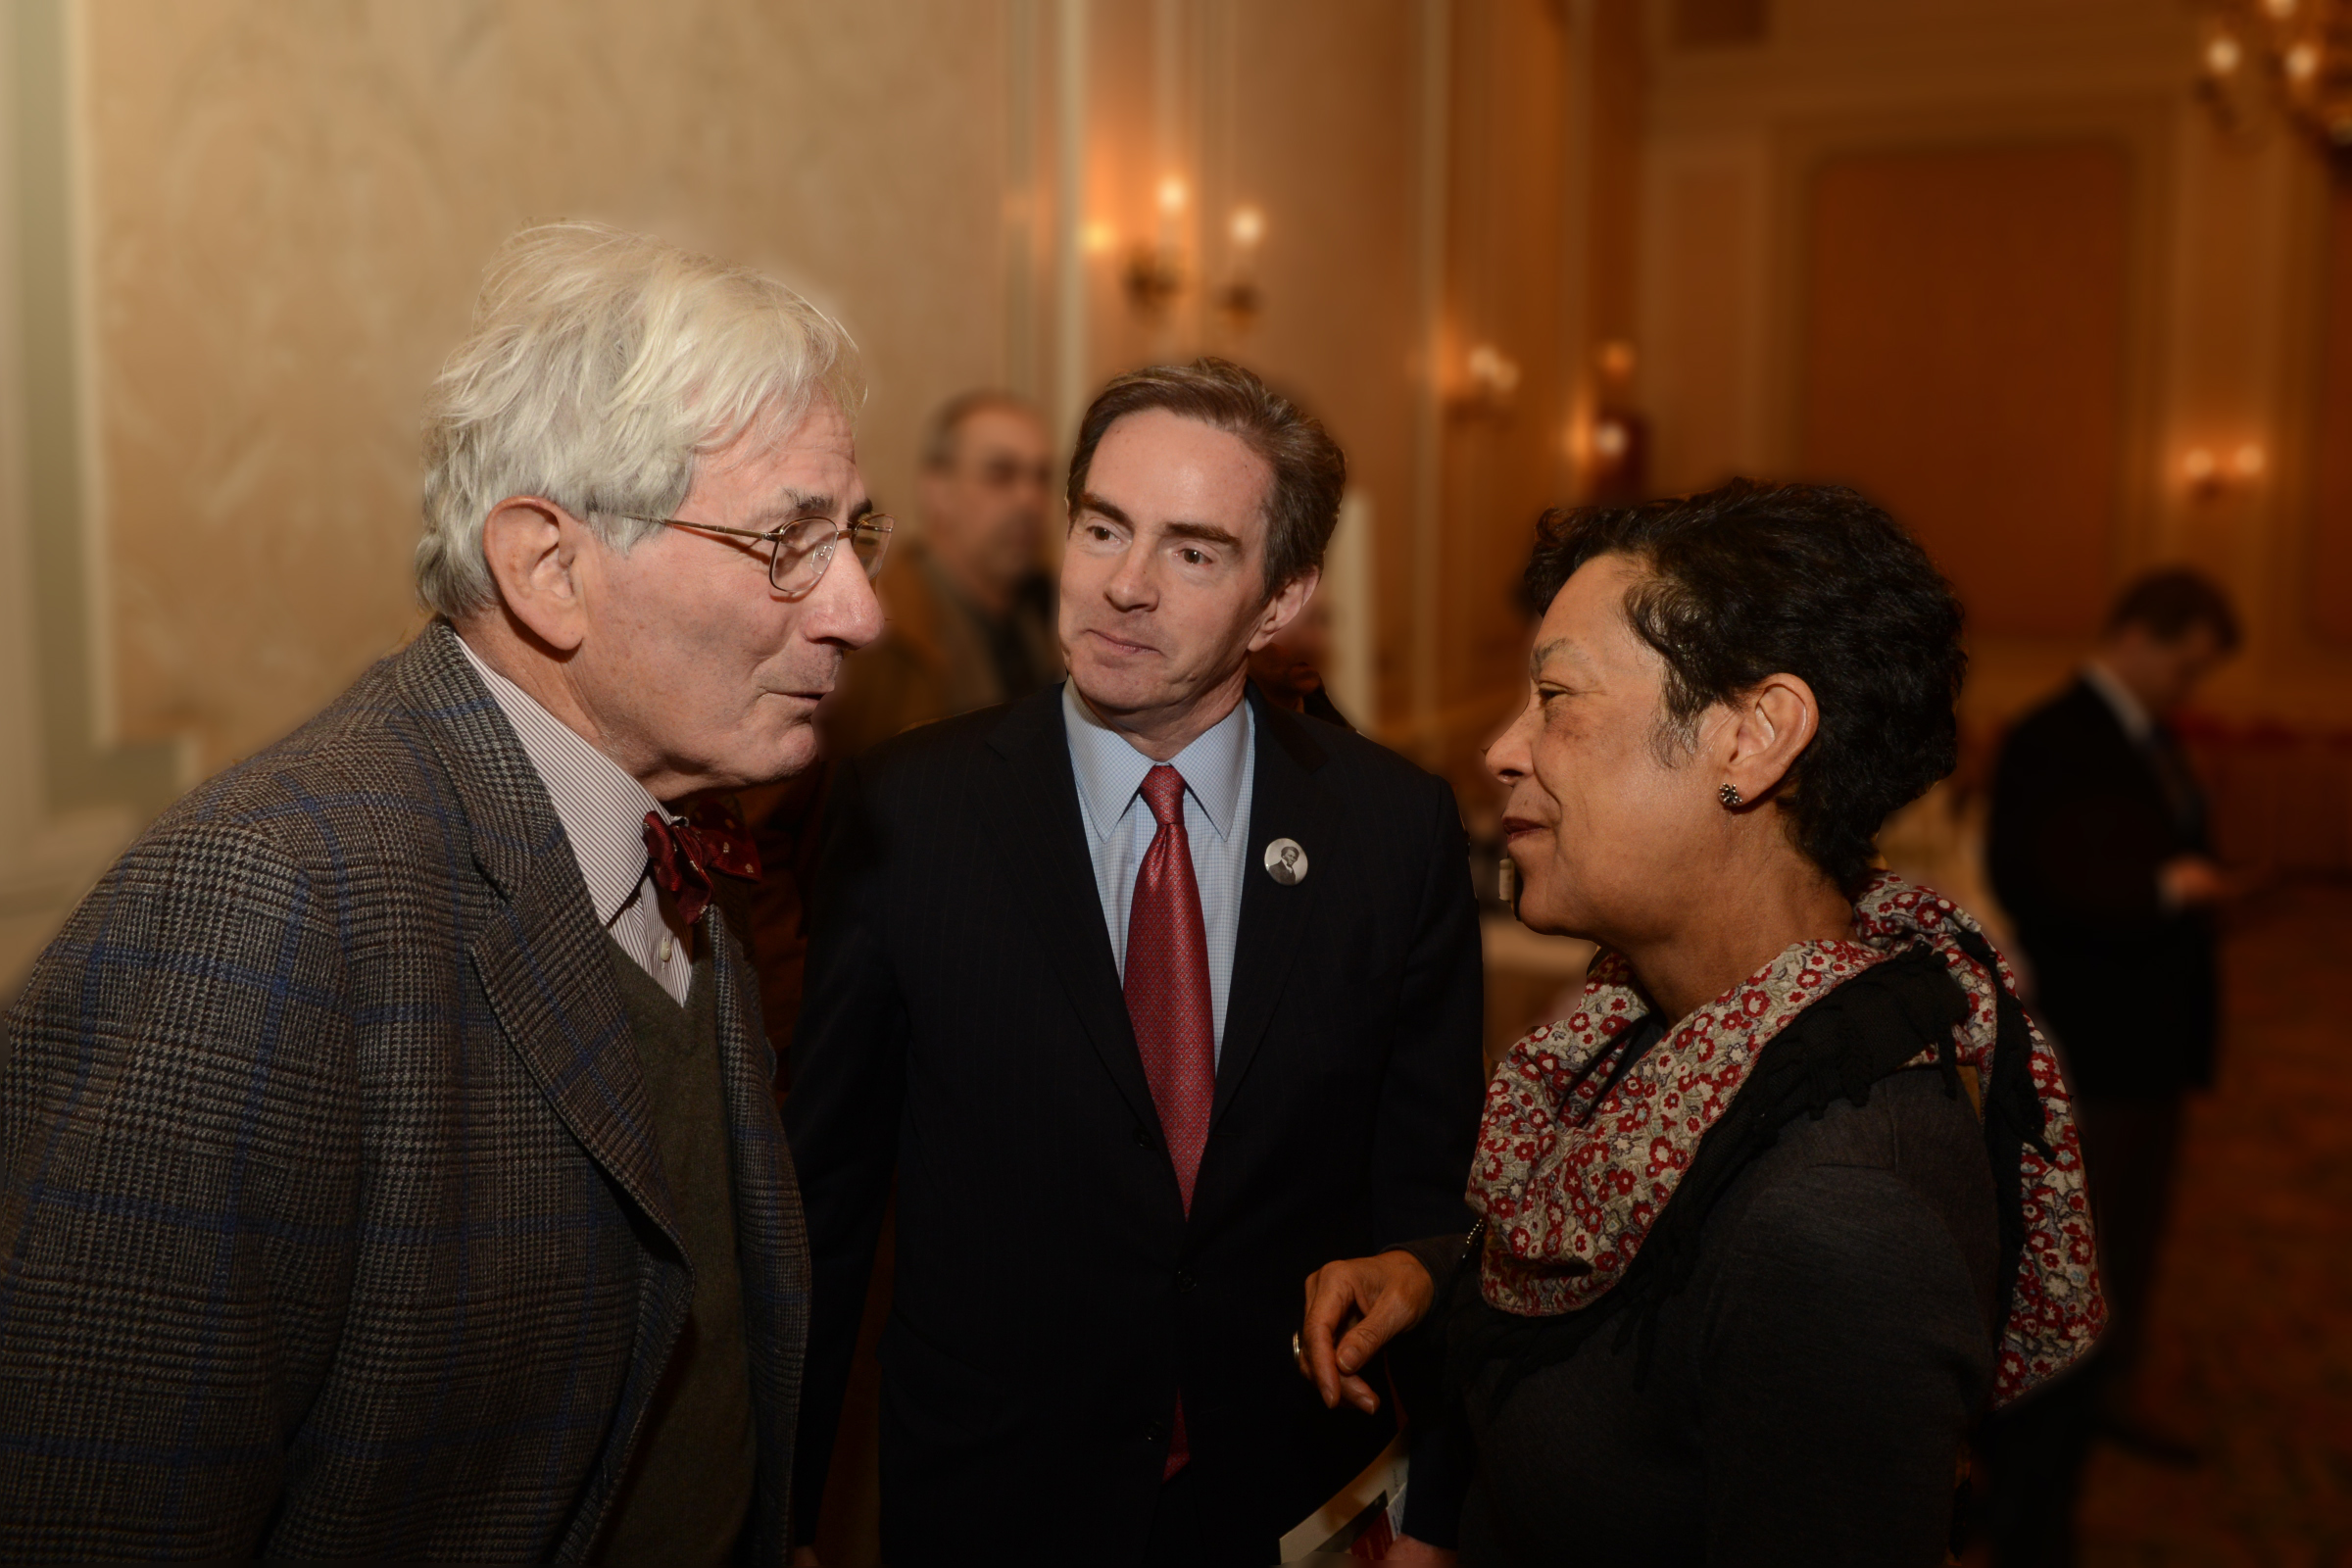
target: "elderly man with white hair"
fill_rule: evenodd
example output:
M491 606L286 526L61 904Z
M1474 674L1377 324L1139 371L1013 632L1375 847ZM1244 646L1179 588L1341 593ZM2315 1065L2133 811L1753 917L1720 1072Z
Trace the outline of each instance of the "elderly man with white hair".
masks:
M597 224L527 229L493 262L471 330L432 390L418 586L432 624L287 740L192 792L123 855L46 952L12 1016L0 1088L0 1559L783 1560L808 1277L803 1224L749 963L711 902L712 875L757 874L729 824L693 798L790 775L812 760L811 714L847 653L881 630L870 582L890 534L859 483L850 419L859 401L854 347L837 325L776 282Z

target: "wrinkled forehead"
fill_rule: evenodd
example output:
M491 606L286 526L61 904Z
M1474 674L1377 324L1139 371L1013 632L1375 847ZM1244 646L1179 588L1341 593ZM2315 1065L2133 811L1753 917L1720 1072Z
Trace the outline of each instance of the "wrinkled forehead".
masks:
M872 510L859 470L850 423L828 399L820 399L796 418L758 420L724 445L698 458L690 495L725 505L736 517L781 523L799 516L826 515L845 520Z
M1271 466L1241 435L1165 410L1150 409L1121 416L1102 436L1086 470L1084 506L1125 522L1197 524L1228 532L1250 549L1263 548L1274 477Z

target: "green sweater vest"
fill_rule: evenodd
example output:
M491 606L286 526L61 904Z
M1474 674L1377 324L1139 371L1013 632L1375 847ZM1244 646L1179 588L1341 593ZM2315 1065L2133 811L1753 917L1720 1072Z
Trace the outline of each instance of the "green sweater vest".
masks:
M748 1513L755 1486L756 1443L736 1245L725 1108L718 1056L713 965L707 943L694 967L687 1004L682 1006L610 937L609 956L641 1064L659 1152L695 1280L692 1310L666 1366L596 1556L607 1563L726 1563Z

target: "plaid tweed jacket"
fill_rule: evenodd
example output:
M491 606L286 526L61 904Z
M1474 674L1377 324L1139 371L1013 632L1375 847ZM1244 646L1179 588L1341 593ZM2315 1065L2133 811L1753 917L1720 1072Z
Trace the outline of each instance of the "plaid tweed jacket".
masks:
M43 956L7 1026L12 1050L0 1090L0 1559L218 1557L572 1560L590 1552L692 1298L635 1053L583 880L538 775L446 625L438 623L280 745L194 791L124 854ZM783 1562L808 1279L802 1209L775 1107L753 973L714 909L710 923L760 1460L750 1540L759 1562Z

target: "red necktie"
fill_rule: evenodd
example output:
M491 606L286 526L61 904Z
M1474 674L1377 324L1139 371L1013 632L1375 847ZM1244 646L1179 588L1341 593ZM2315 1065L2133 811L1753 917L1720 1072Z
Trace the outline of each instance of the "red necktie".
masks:
M1204 926L1183 812L1185 782L1173 767L1161 763L1151 768L1140 790L1158 826L1135 880L1127 941L1123 989L1134 1032L1188 1216L1206 1135L1215 1089L1213 1021ZM1175 1475L1190 1458L1180 1396L1162 1479Z

